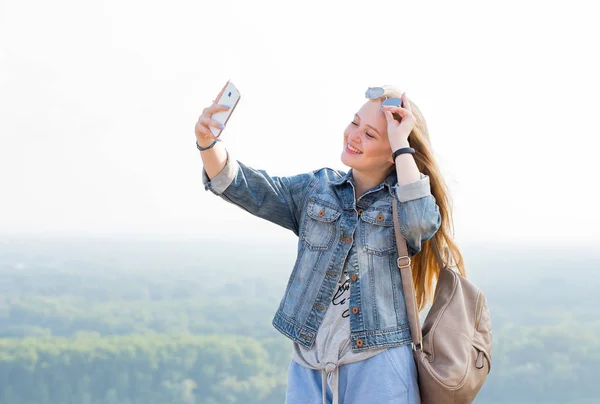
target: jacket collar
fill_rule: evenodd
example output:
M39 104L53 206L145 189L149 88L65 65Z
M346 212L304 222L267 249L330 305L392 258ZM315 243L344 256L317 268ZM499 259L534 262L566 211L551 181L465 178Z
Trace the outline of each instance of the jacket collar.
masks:
M333 181L328 181L331 185L338 186L339 186L349 181L351 181L353 185L354 183L352 175L352 168L350 168L350 170L339 178Z
M329 181L330 185L339 186L347 182L351 182L353 186L355 184L352 173L353 173L353 169L351 167L348 172L343 175L339 178L333 181ZM387 185L391 189L397 182L397 175L396 170L394 165L388 175L382 184Z

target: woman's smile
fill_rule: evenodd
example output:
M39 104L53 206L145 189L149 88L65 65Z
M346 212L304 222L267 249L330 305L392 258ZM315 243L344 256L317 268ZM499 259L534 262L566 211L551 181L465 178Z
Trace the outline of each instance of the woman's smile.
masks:
M353 146L348 142L346 146L346 151L350 154L356 155L361 154L363 152Z

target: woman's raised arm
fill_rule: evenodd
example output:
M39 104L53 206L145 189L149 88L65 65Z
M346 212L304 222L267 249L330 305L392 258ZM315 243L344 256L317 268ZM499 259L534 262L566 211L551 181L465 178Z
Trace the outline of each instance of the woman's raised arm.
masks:
M223 199L242 208L255 216L271 221L298 234L302 203L309 185L314 178L313 172L289 177L271 176L263 170L256 170L241 163L231 157L223 145L218 141L209 149L200 151L204 166L202 176L205 189L211 191ZM205 109L196 124L195 131L198 145L202 148L209 148L217 138L210 131L210 126L219 127L220 123L212 119L212 114L221 111L227 110L228 107L213 104ZM220 98L220 93L215 99Z

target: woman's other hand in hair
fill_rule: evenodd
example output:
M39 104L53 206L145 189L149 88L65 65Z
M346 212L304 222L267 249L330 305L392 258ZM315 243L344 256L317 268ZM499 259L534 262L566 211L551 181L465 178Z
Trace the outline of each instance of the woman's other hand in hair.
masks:
M392 146L392 150L396 150L401 147L408 147L408 138L416 123L416 119L413 114L406 93L403 93L401 97L402 99L402 107L391 106L387 105L382 107L385 116L387 121L387 131L390 144ZM394 118L393 114L398 114L401 118L401 122L399 122Z

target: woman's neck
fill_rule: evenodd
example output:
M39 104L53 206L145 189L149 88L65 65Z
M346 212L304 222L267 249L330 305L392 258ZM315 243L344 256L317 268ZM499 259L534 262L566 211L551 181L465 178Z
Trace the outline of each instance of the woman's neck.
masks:
M353 168L352 171L352 176L354 181L355 187L355 196L357 200L368 190L382 183L387 177L391 173L391 169L389 169L385 172L379 172L375 173L369 172L358 171Z

